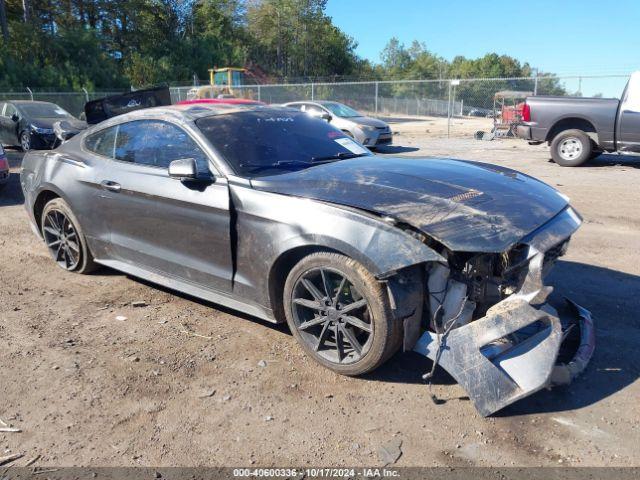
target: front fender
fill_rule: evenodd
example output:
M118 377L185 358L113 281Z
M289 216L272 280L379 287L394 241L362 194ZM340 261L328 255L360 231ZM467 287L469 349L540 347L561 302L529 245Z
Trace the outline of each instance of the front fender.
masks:
M337 251L360 262L378 279L383 280L393 276L397 271L410 266L430 262L447 262L440 254L406 232L371 215L335 205L302 198L260 191L231 185L232 204L237 218L235 224L237 266L235 281L238 292L266 306L270 304L268 279L273 268L280 258L293 250L308 247L320 247Z

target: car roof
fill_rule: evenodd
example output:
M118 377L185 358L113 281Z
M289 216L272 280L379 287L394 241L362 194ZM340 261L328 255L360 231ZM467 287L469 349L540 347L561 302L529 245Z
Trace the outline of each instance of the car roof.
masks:
M288 102L283 105L290 105L311 104L324 105L331 104L338 104L342 103L337 101L323 100L303 100L301 101Z
M35 104L54 105L58 106L55 103L51 102L40 101L24 100L2 100L1 102L11 103L16 105Z
M164 117L168 119L196 121L201 118L233 113L251 111L274 111L293 110L283 106L271 106L255 104L217 104L197 103L195 104L188 104L153 107L133 111L113 117L97 124L102 126L119 124L131 121L146 119L161 119Z

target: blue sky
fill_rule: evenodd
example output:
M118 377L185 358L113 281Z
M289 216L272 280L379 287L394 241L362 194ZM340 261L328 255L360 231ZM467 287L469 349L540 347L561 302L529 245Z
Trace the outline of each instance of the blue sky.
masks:
M492 52L510 55L544 71L567 75L626 74L640 69L640 0L536 0L527 2L496 0L328 0L327 14L333 18L335 24L359 43L357 54L376 63L380 61L380 53L389 39L395 36L408 46L415 39L425 43L429 50L448 59L461 55L473 58ZM626 80L622 79L582 79L582 91L586 94L601 92L608 96L619 96ZM568 89L578 90L578 79L565 82Z

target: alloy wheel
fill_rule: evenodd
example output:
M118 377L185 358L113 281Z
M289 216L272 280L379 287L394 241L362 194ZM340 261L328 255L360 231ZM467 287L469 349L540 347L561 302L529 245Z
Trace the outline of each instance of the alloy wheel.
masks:
M20 137L20 142L22 150L26 152L30 150L31 139L30 136L28 132L23 132Z
M58 210L50 210L44 218L43 227L43 235L48 249L51 255L58 264L58 265L67 270L74 270L79 264L81 255L78 235L74 226L67 216L62 212Z
M345 274L335 269L323 268L314 268L303 273L295 284L292 294L292 310L294 322L304 342L314 351L328 361L339 364L348 364L356 362L365 356L369 349L373 338L374 330L370 308L368 303Z

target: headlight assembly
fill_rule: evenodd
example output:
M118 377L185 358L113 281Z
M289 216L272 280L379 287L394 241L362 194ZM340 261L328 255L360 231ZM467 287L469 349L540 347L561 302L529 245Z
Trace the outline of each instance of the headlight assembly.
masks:
M54 132L54 130L50 128L43 128L32 125L31 124L31 128L33 132L40 134L53 134Z

